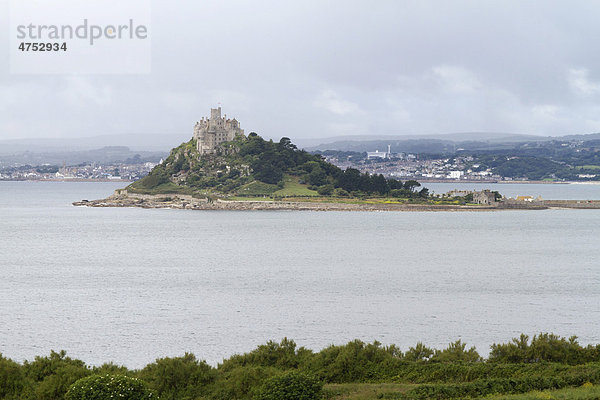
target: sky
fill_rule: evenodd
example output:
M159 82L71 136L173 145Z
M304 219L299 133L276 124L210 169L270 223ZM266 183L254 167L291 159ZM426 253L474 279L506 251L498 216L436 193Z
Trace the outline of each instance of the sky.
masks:
M315 1L147 0L150 11L151 72L142 74L75 74L31 75L10 73L8 49L12 31L0 28L0 103L0 139L61 138L130 134L192 135L193 124L221 102L224 114L238 119L247 133L253 131L267 137L316 138L349 135L376 135L433 134L457 132L497 132L550 135L600 132L600 53L598 49L600 1L423 0ZM8 0L0 0L0 26L9 27ZM60 8L62 0L52 0Z

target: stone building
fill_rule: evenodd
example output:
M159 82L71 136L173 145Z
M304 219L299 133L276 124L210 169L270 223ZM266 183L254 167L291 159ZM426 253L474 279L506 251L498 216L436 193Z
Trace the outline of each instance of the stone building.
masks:
M221 117L221 106L216 109L211 109L211 113L210 118L203 118L195 124L193 137L197 140L197 149L201 155L208 154L214 154L218 145L224 142L233 140L237 136L244 135L244 130L240 128L239 122L235 119L227 119L227 116Z
M496 203L495 193L494 193L489 190L482 190L484 191L479 191L473 192L473 202L477 204L491 205Z

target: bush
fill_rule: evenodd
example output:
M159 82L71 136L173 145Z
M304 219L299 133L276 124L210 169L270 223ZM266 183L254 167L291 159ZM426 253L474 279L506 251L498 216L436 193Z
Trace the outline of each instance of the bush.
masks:
M341 197L348 197L351 195L345 190L340 188L336 188L334 191L334 196Z
M312 351L308 350L303 347L297 348L296 343L292 340L285 338L279 343L273 341L269 341L265 344L259 346L254 350L248 353L241 355L235 355L224 361L220 368L221 371L228 371L234 368L250 365L268 367L274 367L283 370L298 368L301 362L312 355Z
M233 399L249 399L261 386L266 380L280 373L278 369L271 367L253 366L249 365L244 367L237 367L225 372L219 371L219 376L217 380L211 398L228 400Z
M257 400L314 400L322 398L323 384L315 378L309 375L295 371L291 371L284 374L273 377L266 381L254 398Z
M394 345L386 347L376 341L367 345L358 339L345 345L339 346L330 346L322 350L304 364L300 369L313 373L318 377L328 383L345 383L374 381L392 377L398 373L398 367L402 362L402 352Z
M127 400L137 400L152 399L156 398L153 393L149 390L145 382L138 379L120 375L113 375L108 374L104 375L93 375L76 381L69 389L65 397L66 400L103 400L113 398Z
M24 377L19 364L9 359L5 358L0 353L0 399L11 398L8 396L13 396L17 399L17 395L21 393L25 385Z
M461 342L461 340L451 343L446 349L442 350L436 350L430 361L448 362L463 361L474 362L481 361L482 359L473 346L468 350L466 350L466 344Z
M193 354L187 353L182 357L168 358L157 359L154 363L148 365L141 371L139 376L159 395L162 400L177 399L177 400L194 399L207 393L207 387L215 381L216 377L216 371L204 361L198 361Z
M325 185L318 187L317 192L320 195L325 196L329 196L333 194L334 190L334 186L330 184L326 185Z
M33 362L25 362L23 366L23 371L27 379L31 382L32 386L31 390L28 390L26 397L37 400L52 400L62 398L73 383L91 373L83 361L69 358L64 351L57 352L51 351L50 357L36 357Z
M553 334L545 333L540 333L539 335L535 335L529 343L529 336L523 334L518 338L513 338L512 342L501 344L492 344L489 359L490 362L510 363L517 363L522 362L526 363L543 361L567 363L573 365L589 362L600 361L600 346L594 346L590 345L583 347L578 343L576 335L567 339Z

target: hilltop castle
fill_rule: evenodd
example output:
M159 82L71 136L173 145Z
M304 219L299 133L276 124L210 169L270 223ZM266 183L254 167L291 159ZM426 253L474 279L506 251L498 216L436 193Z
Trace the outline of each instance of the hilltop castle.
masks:
M201 155L208 154L214 154L218 145L224 142L233 140L238 135L244 135L244 130L240 128L239 123L236 119L227 119L227 117L221 117L221 106L216 109L211 109L211 114L210 119L203 117L201 121L197 122L194 128L193 138L197 140L197 149Z

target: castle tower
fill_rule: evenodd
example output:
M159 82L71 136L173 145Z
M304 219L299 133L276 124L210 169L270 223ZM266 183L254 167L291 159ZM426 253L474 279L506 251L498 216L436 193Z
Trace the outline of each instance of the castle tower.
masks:
M231 120L221 116L221 106L215 109L211 108L210 118L203 118L195 124L193 137L197 140L197 149L201 155L208 154L214 154L218 145L224 142L233 140L237 136L244 135L244 130L239 127L239 123L235 118Z
M217 107L219 108L213 109L211 107L211 115L210 119L213 120L221 119L221 107Z

